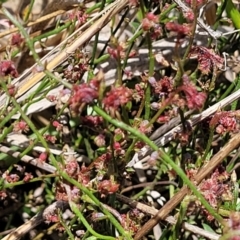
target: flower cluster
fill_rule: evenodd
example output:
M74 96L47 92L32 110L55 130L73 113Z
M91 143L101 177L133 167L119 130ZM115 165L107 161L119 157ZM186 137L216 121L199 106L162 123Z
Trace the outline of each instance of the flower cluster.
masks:
M163 78L158 81L153 77L151 77L149 78L149 82L153 89L155 95L156 93L159 96L166 96L173 91L173 79L169 77L165 76Z
M90 127L95 127L99 126L103 124L103 118L100 116L94 116L88 115L90 116L81 116L81 118L80 119L82 124L85 125L89 126Z
M203 92L198 92L195 85L191 82L189 77L186 75L184 75L183 78L183 85L179 87L179 90L183 91L186 97L187 105L189 109L201 109L207 97L207 95Z
M197 8L198 6L198 8L204 5L205 3L206 5L207 0L185 0L185 1L189 6L193 6L195 3Z
M128 103L132 98L132 90L124 86L119 86L121 87L112 87L110 91L106 93L106 94L102 102L104 106L105 109L110 112L114 111L113 112L118 110L120 106L122 106Z
M215 113L211 120L209 124L210 128L215 128L216 132L219 134L223 134L229 132L235 132L239 127L239 125L237 123L237 112L231 111L222 111L224 112L219 112Z
M4 77L6 76L10 76L14 78L18 77L18 73L16 68L13 62L9 60L2 60L4 61L0 61L0 76Z
M74 85L72 91L72 95L69 100L70 107L73 111L78 112L81 105L84 103L90 104L91 103L96 99L98 98L98 85L96 88L95 83L93 85L90 81L90 83L85 83L78 85Z
M100 193L101 193L101 197L104 197L109 194L112 194L118 191L119 187L119 184L116 184L114 181L110 180L104 180L100 182L99 181L97 188Z
M148 120L144 120L140 122L138 130L143 133L146 134L147 134L151 133L153 128L152 124L151 123L150 125Z
M13 34L12 33L11 40L11 45L14 46L18 46L18 48L23 41L23 37L22 39L21 34L17 33Z
M25 121L21 120L16 122L15 122L13 126L13 132L17 132L20 133L24 132L25 133L29 131L29 127L27 123Z
M88 64L84 62L80 62L80 63L73 65L74 64L69 64L65 71L64 70L64 75L69 81L74 83L78 81L81 77L89 68Z
M189 25L185 24L182 25L174 22L168 22L167 24L166 22L166 26L165 24L167 30L177 33L178 37L181 38L190 34L191 32L191 27L190 29Z
M162 29L160 25L159 26L159 21L158 16L154 15L152 12L148 12L145 17L142 21L142 27L144 31L149 32L152 39L156 39L160 37L162 34Z
M199 189L205 198L214 209L218 206L219 202L220 201L225 200L222 198L231 199L233 198L231 191L230 186L226 181L229 177L229 175L223 168L219 167L220 168L216 169L209 179L203 180L199 186ZM208 216L208 219L211 220L211 216Z
M80 27L81 26L85 23L86 23L88 16L89 15L84 12L86 11L80 10L76 11L74 11L70 12L69 17L69 19L73 20L74 22L77 18L78 22L78 23L76 27Z
M126 230L131 232L132 234L136 234L140 227L141 226L137 223L139 220L137 215L140 215L140 213L135 209L134 208L136 215L137 216L132 217L132 216L129 215L131 214L121 214L122 221L121 222L121 223Z
M125 53L126 45L122 42L120 43L116 43L115 47L108 47L107 51L110 56L115 59L124 59L125 57Z
M111 155L110 153L106 153L100 156L96 159L95 160L93 163L94 166L98 171L101 170L107 169L109 161L111 160Z
M144 97L144 93L145 85L144 83L140 83L135 85L135 89L133 91L133 99L137 102L138 102Z
M190 56L195 55L197 55L198 65L198 69L204 74L209 74L212 70L215 71L223 68L223 58L222 58L213 51L213 49L209 49L205 47L201 46L195 46L197 47L193 47L190 53Z

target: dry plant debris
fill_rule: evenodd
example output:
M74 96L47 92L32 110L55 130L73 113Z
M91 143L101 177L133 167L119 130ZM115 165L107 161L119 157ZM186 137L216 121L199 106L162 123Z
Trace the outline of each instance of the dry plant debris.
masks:
M136 0L114 0L94 1L88 0L24 1L0 0L1 7L0 22L0 185L0 236L5 240L28 239L170 239L222 239L231 240L240 238L239 211L239 186L240 113L238 100L240 95L239 59L238 55L240 20L239 3L231 0L214 1L198 0L168 0L158 1Z

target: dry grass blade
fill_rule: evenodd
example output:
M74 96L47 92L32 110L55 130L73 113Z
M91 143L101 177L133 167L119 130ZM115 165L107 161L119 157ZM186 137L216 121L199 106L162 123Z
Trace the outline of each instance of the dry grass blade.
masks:
M128 1L124 0L118 0L107 7L97 15L94 19L101 17L88 28L77 38L72 42L62 51L50 61L46 65L47 70L51 71L69 57L70 54L87 42L99 31L110 21L112 17L123 9L127 6ZM29 72L23 74L17 81L18 81L25 76L30 73L25 79L23 79L18 87L17 93L15 97L17 98L19 97L28 91L40 81L45 76L45 72L41 72L34 74L32 74ZM0 107L2 107L5 103L6 96L7 95L3 94L0 99ZM84 27L89 25L89 21ZM55 50L60 48L58 46ZM42 58L41 62L44 60ZM63 43L59 44L62 45Z
M26 163L30 164L44 170L48 172L53 173L56 171L55 167L49 164L44 162L40 162L39 160L27 155L23 156L20 160ZM11 150L10 148L0 145L0 152L5 153L12 156L16 158L20 158L18 157L22 154L20 152Z
M224 99L210 107L206 110L199 114L195 115L188 120L189 126L193 127L197 125L197 124L213 114L219 110L229 105L240 97L240 90L238 90ZM150 139L153 139L156 145L160 147L164 146L166 144L172 140L174 135L178 133L182 132L183 128L182 124L181 124L174 127L173 128L162 136L161 135L163 127L162 126L159 130L157 129L150 137ZM146 147L143 148L143 149L134 155L133 159L129 162L128 166L131 167L140 159L147 158L151 157L149 156L150 148L146 149ZM176 121L180 121L179 117Z

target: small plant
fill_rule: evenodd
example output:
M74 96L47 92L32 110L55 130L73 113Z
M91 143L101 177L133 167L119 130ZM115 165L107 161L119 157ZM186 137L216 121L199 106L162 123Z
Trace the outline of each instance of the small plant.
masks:
M0 37L1 50L0 67L0 170L1 236L5 239L14 239L25 234L27 239L41 239L53 234L61 239L137 239L198 239L226 239L231 240L240 238L238 222L239 218L238 181L236 176L238 172L239 122L239 72L236 67L235 78L231 83L224 75L229 63L239 59L234 55L238 49L239 12L239 4L228 0L224 0L215 5L209 1L192 0L154 1L131 1L123 0L94 2L70 1L58 0L46 6L38 19L34 19L35 1L22 8L19 16L7 9L14 7L11 0L1 3L2 13L0 23L3 27ZM228 38L222 30L229 25L234 31ZM214 26L208 26L210 9ZM155 225L163 231L156 231ZM57 16L59 20L50 22ZM161 221L172 223L167 225Z

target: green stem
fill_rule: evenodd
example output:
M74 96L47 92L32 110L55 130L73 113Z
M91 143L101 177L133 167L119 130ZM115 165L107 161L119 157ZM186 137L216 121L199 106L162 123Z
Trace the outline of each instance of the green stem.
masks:
M129 233L126 233L122 226L119 223L108 210L104 208L104 207L101 203L88 188L73 179L66 173L64 171L59 165L56 159L52 153L50 151L47 143L42 134L38 131L34 125L21 108L20 106L14 98L12 98L12 102L15 107L18 110L22 117L36 136L46 150L49 154L49 158L54 167L55 167L61 176L70 183L71 183L77 187L91 199L101 210L109 219L111 222L116 228L122 236L126 237L126 239L131 239Z
M42 181L46 178L49 178L56 177L56 174L49 174L47 175L43 175L40 177L38 177L31 179L28 181L27 182L22 180L17 182L3 184L2 188L4 189L11 188L15 186L23 185L27 183L37 182L38 181Z
M30 37L26 30L24 28L18 21L17 19L13 17L13 16L7 9L3 7L1 10L2 10L2 11L6 16L19 30L22 34L29 48L32 52L33 56L35 60L36 61L41 65L39 66L43 66L39 61L39 57L36 52L34 48L34 42Z
M182 169L177 166L173 161L163 150L159 149L157 145L156 145L145 135L136 129L133 128L129 126L124 123L112 118L101 109L97 106L95 105L93 108L94 111L101 116L106 120L117 127L129 132L144 142L152 148L152 150L160 152L159 153L159 155L163 163L167 165L170 165L175 172L180 176L183 181L192 191L195 195L201 202L208 212L213 216L220 222L222 222L222 217L218 215L214 209L212 209L212 208L202 195L197 189L195 185L191 182Z
M98 31L95 35L95 39L94 41L92 53L92 57L90 65L93 65L94 63L97 50L97 48L99 40L99 33ZM100 11L102 11L104 8L106 1L104 0L101 1Z
M58 215L59 221L64 228L64 229L67 233L70 240L74 240L75 238L68 226L65 222L63 218L62 219L62 214L59 210Z
M114 237L106 236L100 234L94 231L90 225L89 225L87 221L84 217L83 215L79 210L75 203L71 202L69 202L71 209L79 218L80 220L90 233L94 236L99 239L114 240L116 239Z
M28 21L29 19L30 14L33 8L33 7L35 0L31 0L31 2L30 2L28 10L26 16L24 18L24 22Z

